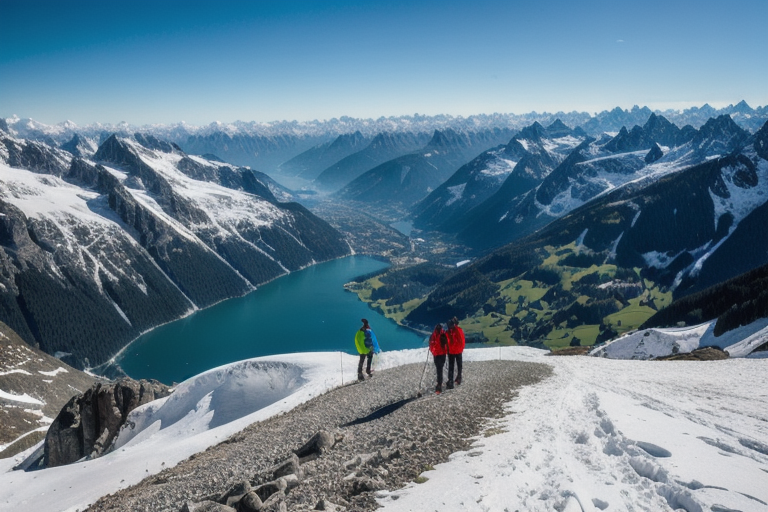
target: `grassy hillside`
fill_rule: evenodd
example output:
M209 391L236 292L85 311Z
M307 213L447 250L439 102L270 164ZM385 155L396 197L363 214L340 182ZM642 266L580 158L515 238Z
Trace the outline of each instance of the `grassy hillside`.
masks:
M512 278L499 273L500 279L480 274L430 265L422 265L405 269L392 269L348 285L361 299L399 323L423 329L431 329L431 324L413 321L421 311L428 308L425 297L437 284L441 276L463 292L450 303L442 306L444 321L452 316L452 308L472 312L460 322L468 337L477 341L506 344L523 344L556 349L569 346L590 345L636 328L672 301L672 294L656 283L641 277L639 269L629 269L603 263L604 257L572 243L561 247L546 246L526 255L523 260L533 263ZM431 309L430 318L440 318Z

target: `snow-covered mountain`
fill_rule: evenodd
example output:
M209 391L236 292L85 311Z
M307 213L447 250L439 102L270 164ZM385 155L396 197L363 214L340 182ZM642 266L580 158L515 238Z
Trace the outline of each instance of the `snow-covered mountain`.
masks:
M558 343L573 336L578 329L585 330L574 343L601 341L640 325L670 300L701 290L768 263L768 237L764 236L768 217L768 123L734 148L729 141L741 140L740 131L727 131L727 139L695 138L678 148L676 157L668 163L664 157L649 165L645 161L646 150L615 154L586 141L538 186L524 197L532 207L517 212L531 231L539 221L547 225L458 269L442 281L404 320L408 325L428 327L448 317L468 318L478 332L511 339L519 343ZM477 226L487 237L504 235L505 224L498 222ZM704 155L704 162L676 170L677 163L694 160ZM628 161L642 172L624 174L615 170L625 169ZM551 193L548 203L535 200L541 190ZM540 220L555 207L562 207L558 216ZM560 170L564 176L561 182L549 179Z
M503 146L490 149L460 168L449 178L413 208L414 224L419 229L432 229L452 233L459 231L470 222L471 215L479 215L479 212L467 213L494 195L501 200L508 198L515 198L539 184L586 136L583 132L572 130L557 120L546 128L536 122L522 130ZM493 202L484 205L483 210L504 208Z
M475 247L484 248L499 246L529 234L595 198L623 186L642 187L671 174L738 151L747 144L749 133L742 129L727 115L710 120L698 130L677 128L662 117L651 114L642 127L637 125L631 130L622 129L615 136L584 140L534 188L521 192L519 188L502 188L468 214L458 235L459 239Z
M279 203L268 182L261 181L254 171L183 153L178 146L146 134L129 137L110 136L88 160L38 142L22 140L0 133L0 290L0 318L28 342L50 353L71 353L70 364L79 367L100 365L143 331L230 297L238 296L282 274L350 253L349 247L338 232L297 203Z

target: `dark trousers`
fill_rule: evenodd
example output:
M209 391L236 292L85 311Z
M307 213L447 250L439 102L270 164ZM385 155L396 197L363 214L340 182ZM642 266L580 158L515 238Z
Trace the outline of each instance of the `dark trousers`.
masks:
M454 380L454 365L457 369L457 374L456 378L460 381L462 377L462 354L448 354L448 377L447 381L449 385L452 385Z
M365 360L367 359L367 373L370 374L371 372L371 367L373 355L373 350L367 354L359 354L358 375L362 377L363 371L363 365Z
M437 385L442 387L443 377L443 372L445 364L446 359L446 355L439 355L434 357L434 363L436 368L437 378Z

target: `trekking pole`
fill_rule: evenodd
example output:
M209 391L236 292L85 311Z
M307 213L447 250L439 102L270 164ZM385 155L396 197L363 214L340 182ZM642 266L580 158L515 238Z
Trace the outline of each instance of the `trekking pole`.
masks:
M430 351L428 346L427 351L427 356L419 384L417 392L417 397L422 397L421 388L423 380L429 360L429 357Z

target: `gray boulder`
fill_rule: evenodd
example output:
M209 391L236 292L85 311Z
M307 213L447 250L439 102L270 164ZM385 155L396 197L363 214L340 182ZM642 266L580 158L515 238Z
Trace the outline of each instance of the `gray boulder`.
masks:
M169 387L159 382L145 380L137 381L127 378L111 384L97 383L84 393L70 399L60 412L49 428L44 445L44 463L47 468L69 464L85 457L96 458L107 452L130 412L139 406L159 398L166 396L170 393Z
M330 432L323 430L318 432L300 448L294 452L299 457L301 464L317 458L333 448L335 444L343 439L343 436L336 436Z
M231 507L212 501L201 501L203 502L193 503L188 502L183 505L180 512L237 512L237 510Z

